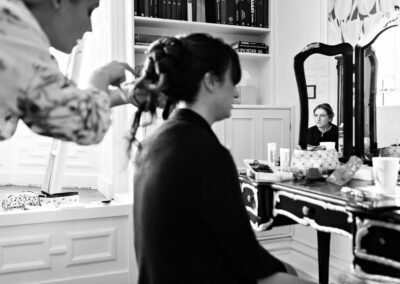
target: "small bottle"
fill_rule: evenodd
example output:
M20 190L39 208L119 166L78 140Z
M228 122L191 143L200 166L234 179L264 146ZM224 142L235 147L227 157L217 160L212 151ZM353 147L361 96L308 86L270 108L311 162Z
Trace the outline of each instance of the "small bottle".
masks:
M276 143L268 143L267 145L268 161L269 166L273 166L275 165L276 155Z
M343 137L344 137L343 132L343 124L342 122L339 126L338 135L338 154L339 158L343 157L343 150L344 146Z

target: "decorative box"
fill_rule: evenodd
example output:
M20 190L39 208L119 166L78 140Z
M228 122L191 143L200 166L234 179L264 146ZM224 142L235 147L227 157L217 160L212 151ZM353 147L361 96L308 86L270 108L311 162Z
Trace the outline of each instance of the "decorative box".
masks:
M307 172L307 169L311 168L315 168L319 169L320 173L323 174L336 169L339 166L338 153L336 149L322 150L306 150L294 149L291 161L291 167L298 170L302 171L305 176Z
M40 195L39 197L41 206L52 206L59 207L61 203L62 204L69 204L78 203L79 201L79 196L78 192L66 192L51 194L41 191L45 195Z

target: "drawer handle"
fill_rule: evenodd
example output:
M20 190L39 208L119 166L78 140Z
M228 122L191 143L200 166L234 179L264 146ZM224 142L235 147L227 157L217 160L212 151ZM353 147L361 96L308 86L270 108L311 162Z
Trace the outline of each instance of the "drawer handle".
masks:
M250 195L247 196L247 201L250 202L254 201L254 197L253 197Z
M310 210L311 209L307 206L303 206L302 209L302 211L303 215L307 216L309 214Z

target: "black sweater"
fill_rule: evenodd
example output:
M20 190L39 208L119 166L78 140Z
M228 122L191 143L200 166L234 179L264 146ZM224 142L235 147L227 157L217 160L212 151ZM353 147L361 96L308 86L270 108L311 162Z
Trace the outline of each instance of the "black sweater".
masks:
M318 146L320 142L335 142L335 148L338 149L338 128L335 124L331 124L331 129L323 133L319 130L317 126L310 127L308 130L307 135L307 144L315 146Z
M285 271L284 265L260 246L250 225L248 216L243 203L235 164L228 150L221 145L208 123L200 116L192 111L186 109L176 111L173 116L155 131L143 144L135 159L134 200L134 229L135 247L139 273L139 284L170 283L178 284L183 283L256 283L256 279L266 277L278 271Z

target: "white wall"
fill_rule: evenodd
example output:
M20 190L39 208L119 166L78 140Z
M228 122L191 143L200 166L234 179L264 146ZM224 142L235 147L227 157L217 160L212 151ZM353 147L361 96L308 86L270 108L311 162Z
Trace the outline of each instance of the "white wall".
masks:
M326 27L327 15L326 0L276 0L276 13L274 26L275 38L275 54L276 60L275 75L276 81L275 85L276 93L276 105L284 105L289 102L296 107L297 113L294 121L298 122L295 126L295 143L297 144L298 140L299 119L299 97L295 77L293 65L294 61L294 56L302 50L308 44L314 42L326 42Z

